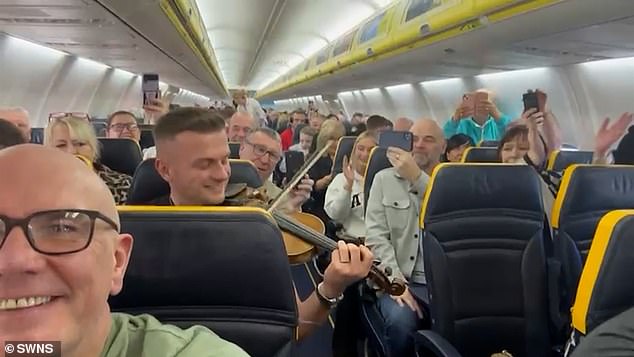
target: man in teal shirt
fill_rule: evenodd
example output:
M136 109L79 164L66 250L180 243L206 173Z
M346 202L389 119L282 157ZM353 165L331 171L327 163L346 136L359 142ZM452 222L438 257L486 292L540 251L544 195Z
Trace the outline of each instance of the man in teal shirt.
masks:
M0 151L0 172L9 174L0 174L0 288L0 341L61 341L61 357L137 357L141 356L164 357L239 357L248 356L241 348L224 340L205 327L197 326L185 330L161 323L149 315L134 316L118 313L111 313L108 304L108 296L118 294L121 290L133 243L133 236L119 233L120 225L115 203L107 186L90 168L75 157L56 149L23 143Z
M476 145L484 141L499 141L503 136L508 125L512 120L507 116L500 112L494 102L493 95L489 90L479 89L476 93L466 94L472 96L470 100L477 101L475 105L470 105L463 101L457 109L453 116L444 126L444 134L447 139L457 134L463 134L469 136ZM487 98L485 99L482 93L486 93Z

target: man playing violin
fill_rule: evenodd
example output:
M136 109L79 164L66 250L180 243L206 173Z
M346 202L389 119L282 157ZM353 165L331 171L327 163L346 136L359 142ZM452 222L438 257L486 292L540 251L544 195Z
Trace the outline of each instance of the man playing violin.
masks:
M148 203L159 205L222 205L226 203L225 198L230 174L229 157L230 153L224 120L215 114L199 108L180 108L165 115L160 119L154 129L155 142L157 150L156 169L170 187L170 195ZM367 276L372 265L373 256L368 248L339 241L338 248L331 253L331 262L324 274L323 281L311 295L304 301L297 300L299 319L299 338L301 339L327 320L330 310L341 298L346 287ZM266 183L282 152L280 139L266 131L258 130L250 135L241 149L241 157L252 160L263 179ZM288 197L286 208L290 210L298 210L311 193L313 181L305 178Z

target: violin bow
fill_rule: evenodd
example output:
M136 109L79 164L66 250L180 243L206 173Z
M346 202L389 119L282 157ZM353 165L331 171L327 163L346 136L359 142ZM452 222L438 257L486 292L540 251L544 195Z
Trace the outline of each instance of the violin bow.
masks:
M283 200L300 182L304 177L308 171L312 168L327 151L334 142L335 141L329 141L320 151L316 152L309 158L286 186L282 192L275 197L272 201L269 206L268 211L270 213L276 209L280 205Z

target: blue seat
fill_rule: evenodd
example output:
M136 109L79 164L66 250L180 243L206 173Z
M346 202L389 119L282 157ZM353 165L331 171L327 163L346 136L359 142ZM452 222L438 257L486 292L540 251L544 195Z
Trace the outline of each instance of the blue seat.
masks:
M206 326L223 338L236 344L253 357L290 357L297 326L297 309L290 267L280 231L263 209L241 207L140 207L124 206L119 208L122 232L131 234L134 238L134 244L122 292L108 300L112 311L136 314L149 313L162 322L185 328L195 325Z
M469 147L464 151L462 159L462 163L497 163L501 161L499 157L497 148L487 147Z
M142 160L142 154L138 143L134 140L122 138L98 138L101 148L100 162L113 170L132 176Z
M453 347L440 355L456 355L454 348L465 356L487 356L507 349L513 356L548 356L551 351L550 323L546 258L550 240L544 233L545 219L539 175L529 165L481 164L441 164L434 170L421 209L421 227L424 233L422 240L424 263L430 298L431 331L422 331L417 335L419 346L441 350L449 344Z
M588 263L584 267L580 278L575 301L572 310L572 319L573 333L569 342L571 347L578 345L589 333L604 322L629 309L634 307L634 266L632 262L634 258L634 210L616 210L608 213L601 218L597 227L587 258Z
M337 175L343 171L343 161L344 157L348 157L349 161L357 137L351 136L344 136L339 139L337 147L334 161L333 166L333 175Z
M375 177L378 172L384 169L391 167L391 165L386 155L387 150L384 148L378 146L373 148L370 154L364 177L364 202L367 202L369 197L371 187ZM364 203L364 214L367 207Z
M557 150L552 152L549 158L547 167L547 171L551 171L561 173L570 166L576 164L592 164L593 158L593 151L562 150Z

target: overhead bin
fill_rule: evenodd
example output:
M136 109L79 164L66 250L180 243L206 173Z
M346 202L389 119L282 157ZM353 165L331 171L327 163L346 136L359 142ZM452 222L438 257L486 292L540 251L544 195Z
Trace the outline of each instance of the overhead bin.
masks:
M227 87L219 70L216 58L214 53L203 21L198 10L195 0L161 0L160 4L161 8L181 35L183 39L206 67L214 78L227 93Z
M307 61L303 71L288 79L277 81L258 93L258 97L264 96L365 62L384 58L417 48L426 46L448 38L458 36L466 32L475 30L490 22L498 21L557 2L562 0L399 0L336 41L334 46L329 46L330 59L317 64L315 60L317 56L324 55L320 52ZM346 46L351 36L352 44ZM499 16L491 16L498 12Z

